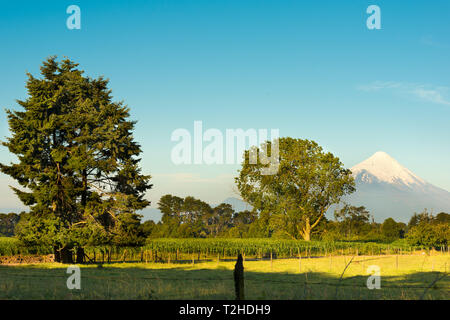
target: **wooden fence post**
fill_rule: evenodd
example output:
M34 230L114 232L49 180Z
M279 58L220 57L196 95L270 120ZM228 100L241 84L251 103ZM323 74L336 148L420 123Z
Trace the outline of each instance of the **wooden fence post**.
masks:
M332 254L330 254L330 273L332 270Z
M273 270L273 262L272 251L271 249L270 254L271 266L271 270Z
M299 252L299 273L301 273L301 255Z
M244 300L245 298L244 289L244 272L243 259L241 254L239 254L235 265L234 272L234 276L235 290L236 300Z

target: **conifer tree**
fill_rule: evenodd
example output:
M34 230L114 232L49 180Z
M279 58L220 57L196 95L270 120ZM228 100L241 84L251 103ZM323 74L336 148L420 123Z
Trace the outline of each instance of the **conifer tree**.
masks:
M25 243L51 245L55 250L55 260L65 262L72 262L71 249L78 248L77 263L83 260L83 246L109 242L113 239L134 239L136 235L123 234L127 232L135 232L136 228L127 228L122 225L128 221L134 222L140 217L134 212L149 205L149 201L144 199L145 192L153 186L149 182L151 177L142 174L139 166L141 150L140 145L134 141L132 132L136 123L129 120L129 109L121 102L114 102L108 87L108 81L102 77L95 79L85 76L76 63L68 59L58 62L56 57L49 57L41 67L41 79L29 74L26 85L28 99L16 102L24 109L20 111L6 110L11 136L1 143L18 157L18 163L0 164L0 171L14 178L23 188L12 188L23 203L31 208L27 223L21 227L19 236Z

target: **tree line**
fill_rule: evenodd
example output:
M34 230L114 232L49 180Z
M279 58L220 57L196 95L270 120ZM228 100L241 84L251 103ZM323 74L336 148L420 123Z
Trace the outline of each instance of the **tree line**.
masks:
M290 227L279 223L279 219L275 216L258 214L255 210L238 212L234 211L231 205L223 203L213 208L205 202L191 197L182 198L170 195L164 195L158 203L159 208L163 214L160 222L146 221L142 224L144 234L150 238L265 238L288 239L301 239L301 237L293 238L287 232ZM334 219L324 218L312 235L312 239L321 240L367 241L390 242L400 239L406 239L410 245L435 247L446 246L450 241L450 214L442 212L432 216L426 209L420 213L414 213L407 224L401 222L397 222L392 218L388 218L381 223L376 222L364 206L357 207L346 204L341 208L334 211Z
M133 228L135 237L116 242L116 245L131 246L141 246L147 239L166 238L264 238L289 239L280 226L252 210L236 212L230 204L223 203L214 207L205 202L190 196L183 198L165 194L158 203L158 207L163 214L161 220L157 222L150 220L141 223L136 223ZM375 222L367 209L363 206L357 207L346 204L341 208L334 211L334 219L325 218L320 226L313 235L313 239L329 241L359 241L392 242L399 239L404 239L412 246L440 247L449 245L450 235L450 214L442 212L434 215L426 210L413 214L408 223L397 222L392 218L387 218L381 223ZM20 214L11 213L7 214L0 213L0 236L13 236L21 233L21 225L26 224L28 215L25 211Z

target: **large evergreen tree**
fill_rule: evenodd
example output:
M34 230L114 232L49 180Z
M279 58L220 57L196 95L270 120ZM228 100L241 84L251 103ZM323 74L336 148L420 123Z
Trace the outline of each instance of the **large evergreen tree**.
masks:
M134 141L132 133L135 123L128 120L129 110L123 103L112 101L111 92L108 88L108 80L101 77L96 79L85 77L83 72L77 68L78 64L66 59L58 62L55 57L49 57L41 67L41 79L29 74L26 86L29 96L25 101L17 101L23 111L6 110L11 136L2 144L18 157L18 163L0 164L0 170L18 181L23 189L12 188L22 202L31 208L29 218L19 235L26 243L53 245L56 261L71 262L71 249L78 247L77 261L83 256L82 249L84 245L112 241L120 244L119 238L134 239L134 235L125 233L136 229L122 226L129 221L135 222L139 218L134 211L147 207L149 203L144 197L145 192L151 188L150 177L142 174L139 166L141 150L140 145Z

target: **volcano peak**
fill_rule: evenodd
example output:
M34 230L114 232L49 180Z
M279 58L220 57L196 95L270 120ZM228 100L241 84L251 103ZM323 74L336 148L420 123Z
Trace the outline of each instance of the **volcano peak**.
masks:
M427 183L422 179L403 166L396 160L384 151L378 151L370 157L362 162L351 168L351 170L354 176L368 182L375 177L378 181L393 184L401 184L409 186L414 185L423 185Z

